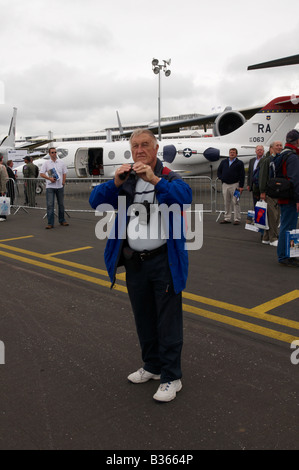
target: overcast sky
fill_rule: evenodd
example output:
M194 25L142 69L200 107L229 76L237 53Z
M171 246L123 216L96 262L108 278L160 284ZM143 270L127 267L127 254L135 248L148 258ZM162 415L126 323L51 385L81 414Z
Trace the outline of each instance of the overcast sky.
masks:
M161 111L163 116L193 113L208 113L228 105L238 109L266 103L277 96L299 93L299 65L247 72L248 65L299 53L299 7L298 0L205 1L198 0L39 0L0 0L1 14L0 43L1 53L0 82L0 136L7 134L13 106L18 108L17 136L45 134L51 129L54 134L84 132L117 125L116 110L119 111L123 125L138 122L149 122L157 118L158 76L152 73L151 62L155 56L160 61L171 58L171 77L161 76Z

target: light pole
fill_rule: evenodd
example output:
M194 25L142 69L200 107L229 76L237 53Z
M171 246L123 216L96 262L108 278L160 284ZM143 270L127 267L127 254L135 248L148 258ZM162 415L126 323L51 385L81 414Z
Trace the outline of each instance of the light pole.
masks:
M160 73L162 69L166 77L170 76L171 72L171 71L166 67L171 65L171 59L167 60L163 60L163 64L159 64L159 60L157 59L153 59L152 62L152 69L154 73L159 75L158 86L158 127L159 141L161 141L161 75Z

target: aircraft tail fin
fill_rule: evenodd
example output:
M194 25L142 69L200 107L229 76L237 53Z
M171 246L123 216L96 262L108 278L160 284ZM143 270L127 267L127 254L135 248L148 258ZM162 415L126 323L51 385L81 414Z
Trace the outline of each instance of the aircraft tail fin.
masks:
M299 95L293 95L291 96L285 96L276 98L263 107L253 116L235 131L230 134L221 137L222 142L228 142L247 147L254 147L260 144L268 147L272 141L278 140L284 143L287 132L296 127L299 121Z
M116 111L118 123L119 131L121 135L123 135L123 131L124 133L123 129L119 115L118 111Z
M17 108L13 108L13 115L11 120L8 134L2 141L0 145L1 148L3 146L8 147L15 148L15 142L16 128L16 124Z

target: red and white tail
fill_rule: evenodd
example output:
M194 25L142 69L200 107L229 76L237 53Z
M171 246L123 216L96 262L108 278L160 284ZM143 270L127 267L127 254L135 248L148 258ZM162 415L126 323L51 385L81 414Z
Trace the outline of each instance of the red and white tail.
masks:
M230 142L243 147L252 147L260 144L268 147L271 142L278 140L285 143L286 134L292 129L296 127L299 122L299 95L277 97L262 108L252 117L248 121L235 131L228 135L221 137L221 142L226 143Z

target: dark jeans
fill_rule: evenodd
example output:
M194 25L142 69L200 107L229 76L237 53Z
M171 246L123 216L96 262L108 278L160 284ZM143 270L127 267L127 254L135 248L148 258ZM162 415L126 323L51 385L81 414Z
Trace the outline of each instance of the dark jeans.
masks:
M59 223L65 222L64 211L64 189L63 187L58 189L56 188L46 188L47 212L48 224L54 226L54 207L55 195L56 195L58 206L59 211L58 214Z
M151 259L139 263L139 267L130 260L125 261L127 287L133 311L144 364L144 369L155 374L161 374L161 383L165 383L182 377L181 366L181 354L183 343L182 293L175 294L174 290L166 252L158 255Z
M280 228L278 244L277 249L278 261L282 261L282 260L287 258L286 253L286 231L292 230L296 229L297 225L298 215L296 205L297 203L293 202L288 204L280 204L281 217L280 222Z

